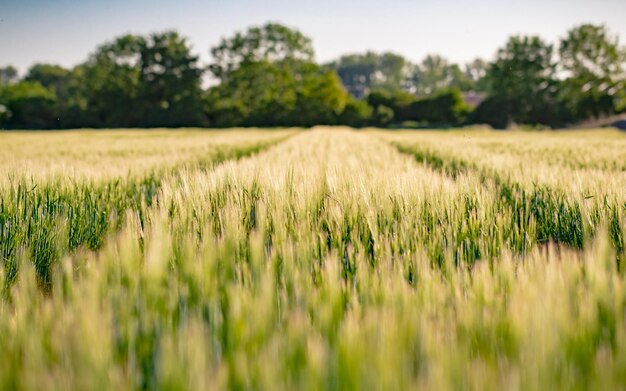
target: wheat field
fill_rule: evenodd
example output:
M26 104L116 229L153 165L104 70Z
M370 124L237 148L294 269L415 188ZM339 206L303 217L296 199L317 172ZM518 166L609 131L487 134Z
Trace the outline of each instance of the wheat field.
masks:
M142 131L0 132L0 289L0 389L15 390L205 390L340 390L471 389L475 390L626 389L626 281L624 273L626 216L626 134L605 130L569 132L395 131L318 128L311 130Z

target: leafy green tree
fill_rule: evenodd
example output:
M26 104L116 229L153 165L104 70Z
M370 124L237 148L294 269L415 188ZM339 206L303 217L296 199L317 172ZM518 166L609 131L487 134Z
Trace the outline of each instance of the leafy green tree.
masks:
M6 105L1 102L0 103L0 129L4 128L5 125L10 117L11 114L8 109Z
M403 90L410 89L409 82L412 66L408 60L401 56L390 52L380 53L368 52L364 54L354 54L342 56L337 60L327 65L331 69L337 72L344 86L351 94L357 98L361 98L373 90L383 91L387 93L392 93Z
M239 68L230 72L227 79L210 91L209 104L209 116L214 126L277 126L287 124L290 113L294 110L296 103L295 77L286 66L265 61L243 63Z
M474 120L491 124L497 127L505 127L512 123L541 124L554 125L561 124L562 116L557 97L558 85L556 78L556 64L553 59L554 55L553 46L546 43L540 38L535 36L516 36L510 38L504 47L498 50L496 59L488 69L485 77L490 98L488 102L483 102L487 107L499 107L503 112L498 115L506 120L499 118L498 123L493 123L481 113L490 113L492 110L483 110L479 106Z
M614 113L618 108L619 95L626 87L626 52L619 44L618 39L610 35L605 26L585 24L570 30L560 43L559 51L561 68L566 73L567 77L562 87L562 96L573 115L574 119L579 120Z
M349 98L348 94L344 89L339 78L335 72L324 69L313 63L303 63L300 70L296 75L297 79L301 79L296 88L297 93L296 108L291 119L295 123L306 126L323 125L328 125L335 124L338 118L343 111Z
M53 92L43 86L39 82L29 81L21 81L17 83L11 84L3 88L0 93L0 100L5 107L1 124L2 128L20 128L43 129L57 127L56 116L57 111L56 106L56 100Z
M341 113L349 98L336 75L312 63L287 61L275 62L261 61L243 64L236 70L230 73L226 81L215 87L209 92L209 116L214 126L310 126L318 124L332 124Z
M141 75L141 50L147 44L144 37L133 35L124 35L98 47L88 60L76 70L81 75L82 83L79 93L82 97L82 107L84 115L85 126L104 127L139 126L142 116L136 105Z
M390 125L394 120L395 114L393 109L384 105L380 105L374 110L373 121L374 125L381 127L386 127Z
M429 125L444 126L449 126L458 125L464 122L470 110L464 101L460 90L454 88L446 91L440 91L432 96L418 100L410 105L412 116L411 120Z
M398 91L391 93L379 90L376 90L367 96L367 101L375 111L381 106L389 107L394 113L394 122L400 122L413 120L412 111L410 107L411 104L416 101L416 97L412 94L402 91Z
M465 71L462 70L459 65L455 64L451 64L448 69L449 74L451 79L447 89L456 89L460 91L469 91L474 89L474 84Z
M60 127L79 127L84 126L84 105L81 94L82 75L79 68L69 70L57 65L49 64L35 64L29 70L24 80L37 82L49 90L54 94L57 105L57 125Z
M517 111L515 100L502 95L488 96L469 116L469 122L476 124L486 124L498 129L505 129L512 124L512 113Z
M11 114L7 106L7 102L3 100L6 99L6 94L4 90L6 87L13 83L17 80L18 72L16 68L10 65L5 67L0 67L0 125L6 123L10 117Z
M204 116L202 112L201 68L197 65L198 57L191 55L187 41L176 32L169 31L146 36L124 35L99 47L86 63L80 67L79 72L83 81L81 95L82 99L76 99L86 112L85 119L90 126L101 126L110 127L133 126L147 127L156 126L195 126L204 124Z
M233 37L223 38L219 44L211 50L213 61L209 68L215 76L223 82L233 72L243 65L258 62L280 62L290 60L309 62L314 62L314 52L312 41L299 31L277 23L269 23L262 26L249 28L245 33L237 32Z
M373 108L368 104L366 100L360 100L349 97L344 109L338 118L338 124L340 124L358 128L367 126L372 123L372 119L374 112Z
M466 78L468 79L471 87L470 89L476 91L483 91L487 90L486 81L485 77L489 66L489 62L479 58L477 58L472 61L466 64L464 69Z
M546 43L538 36L516 36L510 38L504 47L498 50L496 61L488 69L486 77L489 83L489 92L495 95L505 95L519 99L521 103L528 105L538 96L549 90L555 80L556 64L553 59L553 46Z
M202 125L204 120L202 112L202 94L201 83L202 71L198 64L198 57L191 54L190 47L186 40L173 30L161 33L154 34L143 40L139 47L140 51L139 64L140 72L138 90L138 98L142 117L141 126L166 126L170 127Z
M232 37L223 39L219 46L211 50L215 61L210 67L214 74L221 80L220 84L210 90L205 101L205 109L212 126L290 126L297 125L306 126L335 123L348 101L348 97L335 73L322 68L312 62L313 56L311 41L299 32L277 24L268 24L262 27L251 27L245 34L237 33Z
M335 71L340 77L345 88L356 98L361 98L367 94L374 83L374 76L377 67L376 54L372 53L368 53L364 55L354 54L346 55L327 65L331 69Z
M426 96L453 88L459 89L464 91L472 89L472 84L466 73L462 71L458 65L449 63L446 59L438 55L428 55L415 69L413 76L413 80L415 93L419 96Z
M0 88L8 85L17 81L18 77L18 72L16 68L10 65L9 65L5 67L0 67Z
M622 90L618 95L616 103L616 112L617 112L621 113L626 112L626 91Z
M58 65L48 64L36 64L31 66L24 80L31 81L36 81L45 87L54 90L57 94L58 97L64 94L60 92L68 88L66 86L70 71Z

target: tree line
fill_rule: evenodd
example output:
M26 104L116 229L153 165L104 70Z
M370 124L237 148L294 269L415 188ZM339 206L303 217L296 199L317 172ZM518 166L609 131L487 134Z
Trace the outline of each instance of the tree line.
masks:
M317 64L311 39L294 29L273 22L228 36L210 50L212 60L208 66L201 65L185 37L172 30L148 35L123 35L101 45L82 63L70 69L51 64L34 64L21 79L13 66L0 67L0 128L70 128L161 127L310 126L317 125L380 126L455 126L467 124L488 124L498 129L516 124L558 127L626 111L626 50L605 26L586 24L573 28L555 45L537 36L512 36L490 61L478 59L461 66L436 55L430 55L417 65L394 53L369 53L345 55L328 64Z

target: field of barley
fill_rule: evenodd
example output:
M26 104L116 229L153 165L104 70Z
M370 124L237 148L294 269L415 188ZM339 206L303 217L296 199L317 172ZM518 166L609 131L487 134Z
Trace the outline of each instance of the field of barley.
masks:
M22 132L0 132L0 390L398 390L413 389L446 390L626 389L626 373L626 134L607 130L566 132L420 131L353 130L341 128L315 128L311 130L193 130Z

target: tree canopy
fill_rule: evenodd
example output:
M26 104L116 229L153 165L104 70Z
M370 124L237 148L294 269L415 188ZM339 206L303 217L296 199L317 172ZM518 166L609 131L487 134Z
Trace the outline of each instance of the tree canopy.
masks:
M172 30L144 37L132 35L121 36L99 47L85 64L80 66L83 82L80 92L87 120L97 126L113 126L120 123L125 123L129 126L190 126L202 123L201 102L202 93L201 78L203 71L198 64L198 57L191 54L191 49L185 38Z
M424 59L415 69L414 77L415 89L418 96L426 96L451 87L455 84L462 83L464 76L456 64L450 64L444 57L437 55L427 55Z
M357 98L363 97L373 90L388 92L391 93L405 89L410 78L411 66L410 62L403 57L393 53L387 52L379 54L374 52L368 52L364 54L354 54L342 56L337 60L330 63L327 66L338 74L347 90Z
M314 62L314 52L312 41L299 31L277 23L268 23L262 26L249 27L246 32L237 32L231 37L223 38L217 46L211 49L213 61L209 68L216 77L223 81L234 71L243 64L265 61L270 62L277 62L291 60Z
M174 30L144 35L126 34L99 45L81 64L69 69L53 64L34 64L21 79L16 68L9 66L0 67L0 128L130 127L241 126L311 126L319 124L343 124L353 126L449 126L473 123L486 123L498 128L521 124L558 127L626 111L626 50L605 26L585 24L572 28L555 45L535 36L514 36L507 40L491 61L476 59L466 64L456 64L437 54L432 54L415 63L393 52L368 52L345 55L325 65L316 64L312 40L298 30L278 23L269 23L253 27L224 38L208 52L212 54L211 64L202 64L187 39Z
M495 61L488 67L485 77L488 91L490 96L483 106L479 107L475 115L477 120L491 124L497 127L503 127L513 123L543 124L558 125L561 120L556 95L558 88L556 78L557 65L554 59L554 50L553 45L547 43L537 36L515 36L510 38L504 47L498 50Z
M18 76L18 72L16 68L10 65L9 65L5 67L0 67L0 86L6 86L16 81Z
M614 113L617 109L619 96L626 87L626 51L619 46L618 39L611 36L605 27L585 24L570 30L560 43L559 50L561 69L566 72L567 77L562 87L562 92L574 117L581 119L592 116L596 117Z

